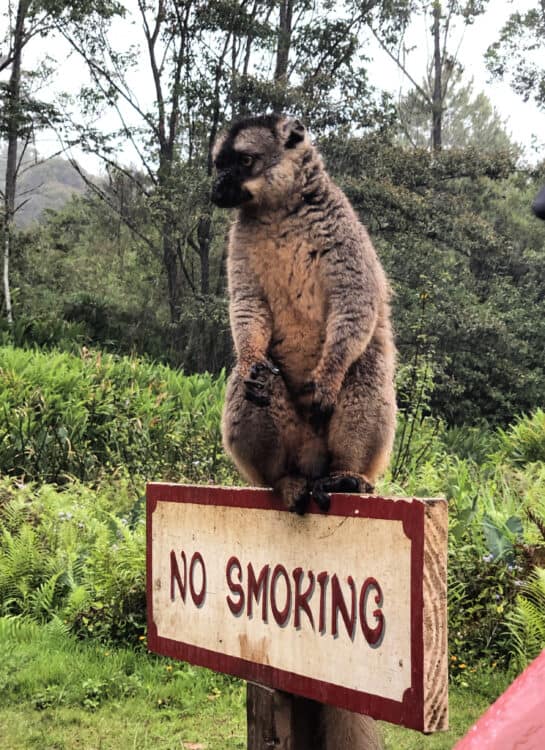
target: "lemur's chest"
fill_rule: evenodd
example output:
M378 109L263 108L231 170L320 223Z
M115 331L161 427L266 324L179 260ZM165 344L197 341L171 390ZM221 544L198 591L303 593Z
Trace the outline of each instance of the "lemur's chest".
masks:
M249 261L254 272L258 277L274 317L281 318L288 314L295 315L309 321L322 322L324 313L324 294L319 272L318 254L305 238L272 239L260 237L253 246Z

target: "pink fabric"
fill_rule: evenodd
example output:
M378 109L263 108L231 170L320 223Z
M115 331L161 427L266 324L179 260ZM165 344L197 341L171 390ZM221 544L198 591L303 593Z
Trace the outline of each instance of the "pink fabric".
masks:
M453 750L545 750L545 650L539 657L525 670L471 728L464 738L457 743Z

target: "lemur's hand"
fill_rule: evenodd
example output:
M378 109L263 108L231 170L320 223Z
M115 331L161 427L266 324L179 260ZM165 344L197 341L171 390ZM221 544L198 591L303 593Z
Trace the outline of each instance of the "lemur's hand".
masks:
M323 381L313 379L306 382L299 391L299 402L308 409L311 424L317 429L328 423L334 411L338 395L338 390L330 386Z
M280 370L268 359L264 359L251 364L244 378L245 390L245 398L258 406L266 406L270 405L271 399L271 391L272 379L280 374Z

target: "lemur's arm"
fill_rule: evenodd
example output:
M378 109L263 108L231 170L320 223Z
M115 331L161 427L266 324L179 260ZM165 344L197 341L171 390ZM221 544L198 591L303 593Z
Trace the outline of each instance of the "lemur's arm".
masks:
M237 357L237 366L243 377L249 377L252 366L258 363L268 363L267 353L272 333L272 318L270 309L257 278L250 268L246 256L235 252L229 259L228 270L229 295L230 299L230 321Z
M378 316L380 286L372 246L364 254L354 241L348 239L342 243L336 242L332 248L322 252L320 259L320 277L325 296L327 313L326 336L320 360L313 372L312 380L307 387L307 392L312 393L313 409L326 415L333 410L346 373L351 364L364 352L372 337ZM371 243L366 236L364 241Z

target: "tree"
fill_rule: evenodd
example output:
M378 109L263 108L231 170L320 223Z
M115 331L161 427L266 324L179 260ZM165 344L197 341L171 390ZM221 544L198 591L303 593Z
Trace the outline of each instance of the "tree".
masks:
M483 91L475 94L473 80L464 82L459 70L450 80L443 102L444 107L442 119L442 145L446 148L460 148L475 147L486 152L503 150L508 151L515 148L506 130L506 124ZM431 147L429 126L430 112L427 100L423 98L418 90L413 89L399 101L399 109L400 135L402 142L414 147L423 148Z
M285 109L311 120L315 129L369 125L380 107L373 107L363 63L358 60L360 45L358 36L377 0L360 3L345 2L338 19L331 16L328 3L311 7L306 0L288 0L279 4L260 0L217 0L212 3L139 0L137 14L140 42L123 52L110 39L105 24L65 31L65 37L87 63L92 83L82 89L80 100L88 119L82 121L74 114L72 134L63 133L65 140L82 139L86 147L110 166L130 174L115 158L116 144L129 140L139 172L145 173L150 185L136 184L147 202L153 221L141 237L163 262L173 332L190 305L223 290L223 264L218 249L224 220L213 213L209 198L212 169L212 145L223 122L243 113ZM130 76L143 60L154 89L154 100L143 104ZM90 121L107 108L115 112L120 127L107 134L99 133ZM115 203L96 182L92 187L111 207ZM192 272L196 258L199 273Z
M513 88L526 101L533 98L538 106L545 107L545 67L541 64L543 57L543 48L545 44L545 4L541 1L533 8L525 13L517 11L511 15L501 31L499 40L490 46L487 52L487 66L492 74L501 79L508 78Z
M4 238L3 267L3 289L8 325L12 326L13 320L11 294L9 276L9 265L11 253L17 174L17 150L21 119L21 75L22 53L25 42L25 25L30 5L30 0L19 0L12 36L13 41L11 45L11 71L5 93L5 100L3 122L3 129L6 135L8 144L5 177L3 227Z
M409 51L404 44L409 25L419 16L423 16L427 21L431 3L406 0L396 0L385 4L371 30L382 48L398 66L412 86L416 95L429 115L429 127L431 148L433 152L439 152L443 146L443 123L449 89L453 75L463 69L456 54L449 51L450 36L455 22L461 20L463 24L470 25L484 10L487 0L471 0L462 3L457 0L435 1L431 4L431 24L430 29L433 42L433 52L424 81L420 84L410 71L408 61Z
M408 149L400 145L389 133L362 138L327 138L322 147L338 179L369 229L394 288L393 312L400 362L434 380L428 402L433 413L452 423L472 422L484 418L504 425L514 414L530 409L545 399L545 378L540 360L545 342L545 286L541 274L545 229L531 216L530 207L535 185L528 175L517 171L515 159L509 152L484 153L480 148L446 149L434 154L427 149ZM410 411L420 396L412 390L409 395L400 392L400 407Z
M3 197L3 289L8 325L12 326L13 320L9 267L12 251L15 213L22 204L16 205L17 182L24 156L36 130L52 124L58 118L55 108L35 98L27 82L44 74L45 66L37 74L24 76L22 64L23 51L35 37L49 34L55 27L60 28L79 22L93 14L99 13L104 17L110 16L116 7L110 0L77 0L68 6L61 0L18 0L16 6L9 0L8 8L4 15L8 22L2 43L7 46L7 53L0 59L0 70L9 70L8 82L0 85L0 93L3 105L0 121L0 135L7 141L7 153Z

